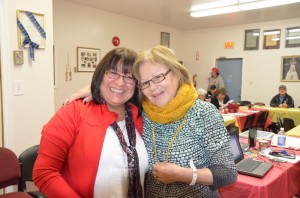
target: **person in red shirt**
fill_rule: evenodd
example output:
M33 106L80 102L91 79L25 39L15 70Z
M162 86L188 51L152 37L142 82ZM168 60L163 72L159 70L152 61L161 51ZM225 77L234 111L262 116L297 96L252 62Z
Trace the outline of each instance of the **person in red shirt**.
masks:
M145 174L148 167L148 155L141 137L142 126L141 107L138 97L138 90L136 86L136 80L131 73L132 66L136 58L137 54L132 50L124 48L115 48L108 53L99 63L93 75L91 86L92 101L88 103L84 104L81 99L64 106L60 109L57 112L43 128L38 155L34 166L33 177L34 182L41 192L45 194L48 198L70 197L74 198L107 197L134 197L139 198L143 197L143 186L145 178Z

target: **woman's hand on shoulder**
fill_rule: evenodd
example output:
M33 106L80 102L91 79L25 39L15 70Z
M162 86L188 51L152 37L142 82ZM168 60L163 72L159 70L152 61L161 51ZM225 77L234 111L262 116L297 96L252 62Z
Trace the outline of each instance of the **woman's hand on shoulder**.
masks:
M67 104L71 103L71 102L81 98L85 98L83 99L83 103L86 103L91 101L92 99L91 91L90 90L90 86L88 85L84 87L79 90L70 96L64 101L63 105L67 105Z

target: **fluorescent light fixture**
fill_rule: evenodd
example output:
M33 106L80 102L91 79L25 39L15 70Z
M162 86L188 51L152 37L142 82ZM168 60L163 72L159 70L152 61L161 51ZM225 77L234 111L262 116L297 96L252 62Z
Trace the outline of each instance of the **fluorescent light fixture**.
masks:
M216 1L213 1L215 2L201 4L194 6L193 5L191 11L197 11L211 9L219 8L220 7L224 7L237 4L238 2L238 0L220 0Z
M230 13L248 10L258 9L270 7L283 5L295 3L300 2L300 0L223 0L210 3L197 5L192 7L190 15L193 17L202 17L216 15Z
M239 9L243 11L247 10L251 10L265 8L277 6L289 4L299 2L299 0L265 0L261 1L257 1L249 3L241 4L239 5Z
M239 0L239 2L240 4L245 3L247 3L256 1L258 0Z
M253 33L253 36L259 36L259 33Z
M228 13L238 12L239 11L238 6L226 6L228 7L223 7L219 8L211 9L199 11L191 12L191 16L194 17L201 17L217 15Z

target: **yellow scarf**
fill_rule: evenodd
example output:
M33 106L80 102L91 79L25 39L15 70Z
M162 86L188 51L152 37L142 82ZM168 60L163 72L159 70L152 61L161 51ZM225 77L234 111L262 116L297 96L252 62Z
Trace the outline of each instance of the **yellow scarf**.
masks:
M187 111L191 108L198 96L196 90L193 85L183 84L179 89L177 94L175 98L174 98L165 106L160 108L153 104L147 99L146 98L143 102L143 109L147 116L150 120L161 124L173 122L183 117Z

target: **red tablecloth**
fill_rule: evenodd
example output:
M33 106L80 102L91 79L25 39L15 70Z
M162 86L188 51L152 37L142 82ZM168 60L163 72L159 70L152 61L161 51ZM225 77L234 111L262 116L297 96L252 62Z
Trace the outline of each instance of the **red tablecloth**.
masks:
M261 113L261 112L265 111L265 109L262 109L258 110L251 110L242 112L234 113L228 113L228 115L234 116L236 118L240 131L243 131L247 118L248 115L255 114L255 118L253 122L252 126L256 126L258 118ZM269 128L267 127L272 124L272 122L269 116L268 116L265 124L265 128Z
M278 163L274 162L271 170L262 178L257 178L240 174L238 175L238 179L234 184L224 187L220 189L220 193L223 198L241 198L239 197L248 198L269 198L277 197L284 198L292 198L300 192L300 160L296 163ZM295 154L300 155L300 151L296 151Z

